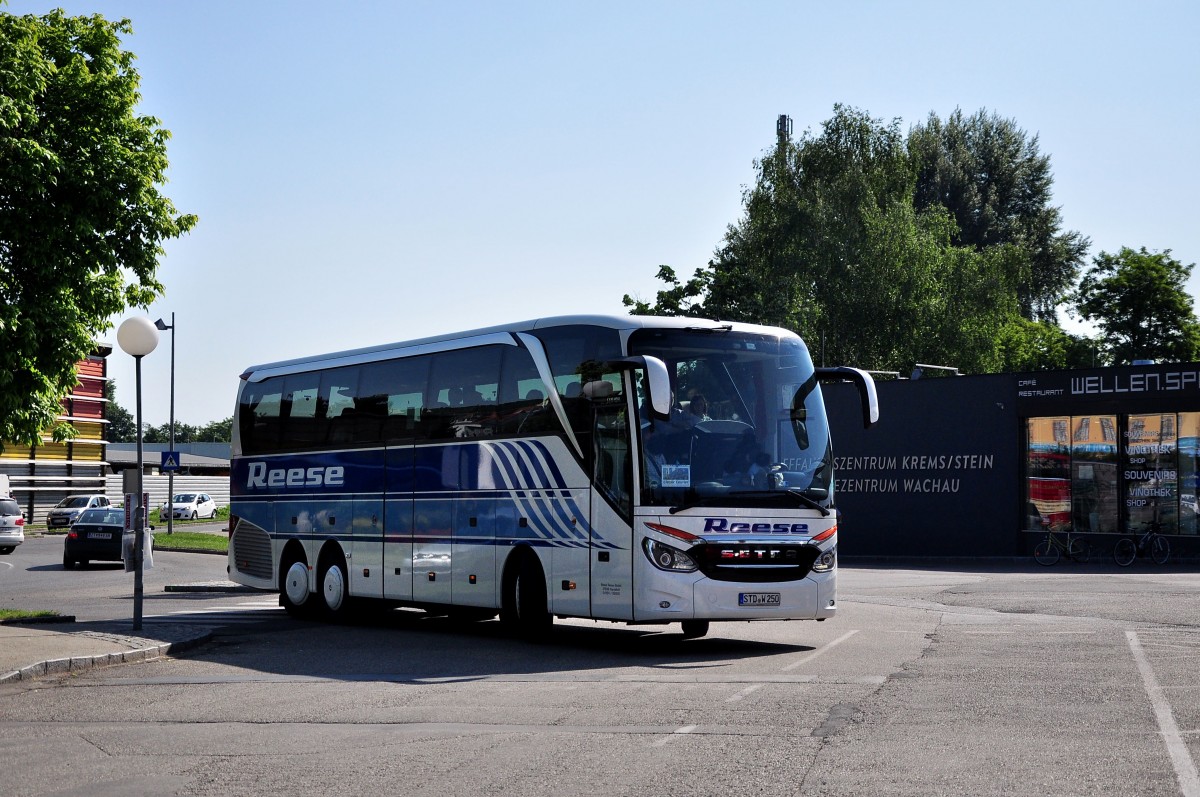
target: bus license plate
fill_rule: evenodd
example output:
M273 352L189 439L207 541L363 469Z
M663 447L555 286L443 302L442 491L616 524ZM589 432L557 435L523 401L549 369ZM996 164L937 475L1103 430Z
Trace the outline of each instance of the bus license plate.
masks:
M109 532L90 532L87 536L91 539L111 539L113 535Z
M739 593L739 606L770 606L777 607L781 605L781 593Z

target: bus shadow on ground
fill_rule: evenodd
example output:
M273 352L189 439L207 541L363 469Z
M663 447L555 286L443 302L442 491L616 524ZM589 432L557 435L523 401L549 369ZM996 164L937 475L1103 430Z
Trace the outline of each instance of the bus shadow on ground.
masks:
M280 675L331 679L445 682L535 676L571 679L574 673L605 670L616 680L622 668L650 668L678 674L679 681L720 678L719 672L751 659L791 655L813 651L815 646L721 637L721 623L714 623L709 636L699 639L684 639L677 626L631 626L583 621L560 622L534 640L514 636L497 620L471 622L409 610L377 612L349 623L331 624L275 616L253 625L228 626L218 630L211 642L183 654L186 658ZM797 631L815 624L794 622Z

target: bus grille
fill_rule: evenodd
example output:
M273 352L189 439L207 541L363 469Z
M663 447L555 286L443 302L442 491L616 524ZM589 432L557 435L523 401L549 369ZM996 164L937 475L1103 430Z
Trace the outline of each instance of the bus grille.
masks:
M244 521L240 521L233 534L230 545L234 567L240 572L253 577L270 580L273 574L273 562L271 538L265 531Z
M696 561L701 572L712 579L720 581L763 582L780 582L800 580L807 576L820 553L816 546L806 545L738 543L732 544L710 543L693 547L688 553Z

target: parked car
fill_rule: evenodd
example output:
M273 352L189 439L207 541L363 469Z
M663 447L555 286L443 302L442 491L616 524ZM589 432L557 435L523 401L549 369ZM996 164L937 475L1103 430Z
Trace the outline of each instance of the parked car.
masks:
M109 499L105 495L97 494L83 495L69 496L62 501L48 512L46 520L48 528L59 528L68 527L74 524L85 510L92 509L105 509L111 506Z
M87 565L90 560L121 561L123 538L125 534L133 535L133 531L125 532L125 514L123 509L109 507L102 509L89 509L84 511L68 532L64 544L63 567L72 570L76 564Z
M200 517L215 518L217 514L217 506L215 502L209 495L201 493L175 494L170 506L164 503L160 508L160 516L164 521L169 516L175 519L196 519Z
M0 555L10 554L16 547L24 542L24 533L23 528L25 519L16 500L9 498L0 498Z

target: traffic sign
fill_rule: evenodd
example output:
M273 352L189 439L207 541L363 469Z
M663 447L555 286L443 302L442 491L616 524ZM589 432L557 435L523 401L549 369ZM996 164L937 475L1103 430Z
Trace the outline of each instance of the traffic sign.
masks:
M161 454L161 459L160 472L171 472L180 470L180 458L178 452L170 451L163 451Z

